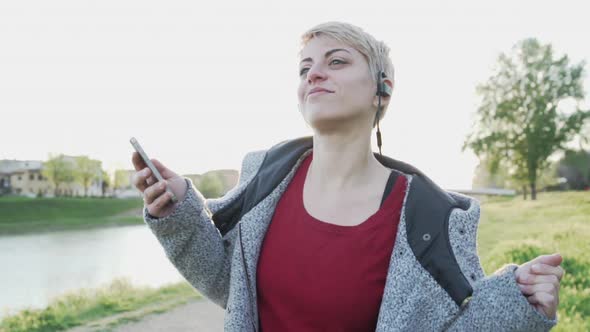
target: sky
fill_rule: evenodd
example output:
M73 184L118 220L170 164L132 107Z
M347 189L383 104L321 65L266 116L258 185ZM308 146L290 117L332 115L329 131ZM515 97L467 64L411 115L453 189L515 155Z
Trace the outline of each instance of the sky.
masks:
M416 166L442 187L448 189L469 189L478 159L471 151L462 152L461 147L472 126L479 99L474 89L492 74L498 55L508 51L521 39L532 37L553 45L558 56L566 52L574 63L590 59L588 5L587 1L344 1L152 1L126 0L108 1L0 1L0 159L46 160L51 152L86 156L103 161L104 169L132 168L130 137L136 137L151 158L156 158L178 174L201 173L215 169L239 169L243 157L248 151L266 149L283 140L314 134L297 109L298 64L301 34L317 24L328 21L343 21L357 25L389 46L396 74L394 91L386 117L380 123L383 141L383 154ZM373 151L378 152L376 138L372 134ZM590 93L590 82L585 78L586 93Z

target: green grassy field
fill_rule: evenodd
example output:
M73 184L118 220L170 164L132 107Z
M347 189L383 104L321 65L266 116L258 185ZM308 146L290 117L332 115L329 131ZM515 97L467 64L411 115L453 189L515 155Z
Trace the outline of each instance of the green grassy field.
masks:
M202 297L188 283L184 282L169 285L156 289L146 287L140 288L131 286L127 280L115 280L110 284L97 289L84 289L62 295L57 298L45 309L37 309L23 310L19 314L7 317L0 322L0 332L38 332L61 331L77 326L84 325L89 327L100 326L102 330L108 330L120 324L140 319L147 314L163 312L176 306ZM104 320L105 317L110 317L113 319Z
M133 210L140 211L143 206L143 201L138 198L129 199L95 198L32 198L8 196L2 196L0 200L0 234L16 234L56 230L75 229L116 225L139 224L143 222L141 217L128 212Z
M566 272L562 280L559 296L560 300L558 308L559 321L554 331L590 331L590 192L568 192L564 193L540 193L536 201L524 201L521 197L497 199L482 201L481 218L478 234L478 251L486 274L492 273L506 263L512 262L521 264L540 255L558 252L564 259L562 265Z

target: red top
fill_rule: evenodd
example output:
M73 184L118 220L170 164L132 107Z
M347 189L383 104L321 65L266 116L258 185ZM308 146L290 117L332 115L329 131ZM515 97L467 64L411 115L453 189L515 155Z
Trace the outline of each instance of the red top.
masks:
M361 224L354 226L343 226L318 220L308 214L303 205L303 185L312 157L311 152L298 169L278 204L262 244L257 270L257 299L261 330L270 332L285 331L375 331L391 255L394 244L407 184L406 178L400 175L381 208Z

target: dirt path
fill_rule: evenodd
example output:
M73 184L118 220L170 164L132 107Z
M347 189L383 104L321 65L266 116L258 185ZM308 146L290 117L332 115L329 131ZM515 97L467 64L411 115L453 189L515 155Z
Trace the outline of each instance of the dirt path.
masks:
M163 331L178 332L214 332L223 331L224 309L223 309L207 299L198 300L176 306L162 313L156 313L163 310L162 306L146 315L146 311L127 313L118 316L110 317L99 322L94 322L88 325L75 328L67 332L96 332L100 331L125 332L159 332ZM110 327L112 323L118 321L117 327ZM125 321L128 323L119 324Z
M179 306L165 313L159 314L154 314L144 317L141 321L122 325L114 329L115 332L154 332L158 331L191 332L199 331L206 332L223 331L223 326L224 310L220 307L208 300L204 299Z

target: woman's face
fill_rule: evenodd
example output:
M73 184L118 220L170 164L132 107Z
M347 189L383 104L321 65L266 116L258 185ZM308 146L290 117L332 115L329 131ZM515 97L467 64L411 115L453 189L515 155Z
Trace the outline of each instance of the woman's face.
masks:
M366 121L372 126L376 110L373 106L376 96L376 84L374 79L370 77L370 73L368 63L363 55L353 48L327 36L319 35L310 40L301 52L301 62L299 66L300 82L298 90L299 107L306 122L314 128L325 126L343 121L355 122L360 120ZM321 88L331 91L310 93L314 88Z

